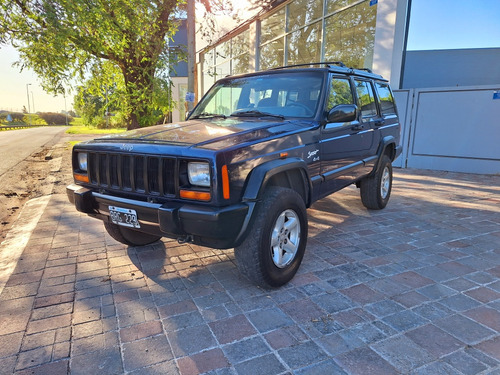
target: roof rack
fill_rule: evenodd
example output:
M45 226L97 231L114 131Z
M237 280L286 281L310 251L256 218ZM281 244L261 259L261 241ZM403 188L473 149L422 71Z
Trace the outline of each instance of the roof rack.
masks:
M354 69L363 71L367 71L369 73L373 73L373 71L371 69L367 68L352 68Z
M323 62L311 63L307 63L291 65L277 67L270 70L276 70L288 68L297 67L309 66L316 65L324 65L328 67L329 67L332 65L336 65L342 67L347 67L340 61L336 61L332 62Z

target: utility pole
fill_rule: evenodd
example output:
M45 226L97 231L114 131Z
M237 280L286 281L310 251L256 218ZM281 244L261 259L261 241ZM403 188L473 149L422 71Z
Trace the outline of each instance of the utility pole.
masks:
M32 101L33 109L33 113L36 113L34 99L34 95L32 90L31 92Z
M28 116L29 125L31 125L31 119L30 112L31 114L30 104L29 91L28 87L32 84L31 83L27 83L29 84L26 84L26 88L28 103L28 112L27 116Z
M188 51L188 92L186 95L186 100L188 107L188 111L191 112L194 106L195 96L195 52L196 54L195 45L195 0L187 0L187 25Z
M65 121L67 127L68 125L68 116L66 102L65 90L63 96L64 96L65 112Z

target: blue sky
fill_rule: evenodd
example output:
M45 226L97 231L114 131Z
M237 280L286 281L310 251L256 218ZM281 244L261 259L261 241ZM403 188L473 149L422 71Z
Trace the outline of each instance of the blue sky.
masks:
M500 48L500 0L412 0L412 6L408 39L408 50L450 49L471 48Z
M412 8L408 44L408 50L471 48L500 48L500 0L412 0ZM17 54L12 47L0 46L0 109L21 110L23 105L27 106L26 83L32 83L29 87L30 101L33 96L36 111L53 111L58 112L65 109L64 97L54 97L45 93L41 87L35 74L28 70L20 73L18 69L10 67L17 59ZM72 107L72 97L67 97L67 110Z

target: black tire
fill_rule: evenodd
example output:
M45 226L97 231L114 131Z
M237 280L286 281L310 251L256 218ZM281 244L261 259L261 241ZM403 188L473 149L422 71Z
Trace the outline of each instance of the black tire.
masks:
M103 222L105 228L108 233L111 237L117 241L130 246L141 246L150 244L155 242L162 238L159 236L153 235L141 232L128 228L111 223Z
M264 193L262 200L256 208L255 217L247 237L240 246L235 248L235 256L239 271L251 281L263 287L278 287L284 285L294 277L302 261L306 246L308 231L307 213L304 201L298 193L291 189L280 187L269 187Z
M369 209L378 210L385 208L389 200L392 188L392 181L393 177L391 160L388 156L384 154L377 170L374 174L360 181L360 193L362 202L365 207Z

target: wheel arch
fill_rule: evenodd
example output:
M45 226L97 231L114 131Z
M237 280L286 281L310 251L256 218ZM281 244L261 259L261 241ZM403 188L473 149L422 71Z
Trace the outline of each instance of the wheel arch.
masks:
M260 165L252 170L247 182L246 188L243 197L243 201L254 201L258 200L264 190L269 186L280 186L292 189L298 193L303 199L307 208L311 203L311 199L312 187L306 163L302 159L296 158L290 158L288 159L281 159L268 162Z
M375 173L379 168L383 155L387 155L390 159L392 163L397 156L396 151L396 140L394 136L390 135L383 138L381 141L378 152L378 156L377 161L371 174Z

